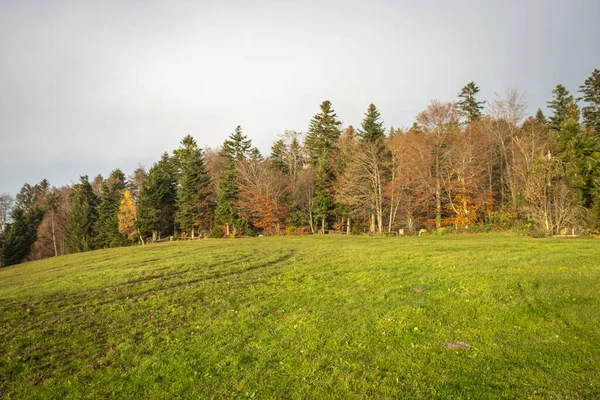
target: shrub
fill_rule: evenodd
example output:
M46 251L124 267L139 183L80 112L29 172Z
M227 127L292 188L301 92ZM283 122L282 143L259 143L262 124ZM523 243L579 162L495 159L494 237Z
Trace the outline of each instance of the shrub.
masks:
M209 237L212 238L222 238L224 235L223 229L219 226L215 226L210 232Z
M352 225L351 230L351 234L354 235L361 235L363 232L363 225L360 223L356 223Z
M434 219L427 219L423 224L428 231L431 232L435 231L436 227L436 220Z
M448 230L446 227L441 227L433 232L433 235L438 236L440 236L448 234L449 231Z
M295 234L298 235L304 235L309 233L309 227L305 226L301 226L297 228L296 227Z

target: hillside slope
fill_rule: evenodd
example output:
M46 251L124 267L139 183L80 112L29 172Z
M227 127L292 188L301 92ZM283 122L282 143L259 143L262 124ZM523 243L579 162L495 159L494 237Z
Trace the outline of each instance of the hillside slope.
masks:
M600 397L600 384L596 373L600 367L600 244L592 240L529 239L499 236L384 238L320 236L199 241L97 251L34 262L0 270L0 397L13 398L329 398L404 397L408 398L491 397L585 398Z

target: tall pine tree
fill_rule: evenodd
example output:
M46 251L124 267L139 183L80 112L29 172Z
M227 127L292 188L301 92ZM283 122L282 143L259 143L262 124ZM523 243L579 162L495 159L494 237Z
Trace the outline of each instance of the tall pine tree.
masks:
M358 130L358 136L363 140L369 142L376 142L381 140L385 138L385 130L383 127L383 122L381 119L380 114L375 105L372 102L369 106L361 125L361 129Z
M549 117L548 127L550 131L559 132L563 123L570 119L579 120L579 110L574 98L564 86L559 84L555 88L553 91L553 99L548 102L548 108L553 109L553 115Z
M189 234L194 239L197 227L207 227L210 210L210 203L209 199L211 183L209 174L206 169L202 150L198 148L196 141L189 134L181 142L181 146L176 152L180 158L180 170L179 187L177 193L177 206L176 221L180 229Z
M459 112L469 123L481 117L483 108L484 101L477 101L476 96L480 90L474 82L470 82L464 87L462 89L458 96L460 100L457 105Z
M548 122L547 118L546 117L541 109L538 109L538 111L536 113L535 119L538 124L543 125L545 126Z
M315 115L310 122L305 144L310 161L315 171L316 178L315 183L314 215L321 220L321 230L325 231L328 218L335 208L335 204L333 200L333 183L335 180L335 171L333 163L334 156L337 151L337 142L341 134L341 123L337 118L330 101L325 101L320 105L321 112Z
M2 238L0 250L0 266L8 266L20 263L28 258L31 252L31 248L37 238L37 230L44 216L45 208L42 203L44 196L48 193L49 186L48 181L44 180L39 184L32 186L28 184L24 185L16 197L16 204L11 214L12 222L2 234Z
M98 199L94 192L87 175L80 177L80 183L74 185L70 198L70 211L67 218L67 248L69 253L74 253L88 251L94 249L94 236L95 238L94 226L97 220L97 213Z
M592 131L597 141L600 141L600 70L595 69L591 75L580 88L580 92L582 95L582 99L586 104L582 109L583 122L586 127Z
M586 134L580 123L580 110L573 96L561 85L557 85L553 92L554 98L547 104L554 112L549 119L548 125L554 141L557 145L567 180L579 193L580 205L587 209L594 208L595 200L597 192L595 188L597 161L595 157L595 142L594 138Z
M109 178L102 183L102 190L101 201L98 207L98 219L95 224L94 229L96 234L95 239L95 247L100 248L117 247L123 244L124 239L118 230L118 220L117 216L121 197L126 185L125 176L120 169L117 169L110 174Z
M580 88L581 99L584 103L582 109L583 123L586 129L586 136L588 136L589 144L591 148L590 155L587 160L591 174L588 184L591 213L595 222L596 229L600 230L600 129L600 70L595 69L590 76Z
M217 199L217 206L215 212L215 222L225 226L226 230L226 235L234 234L235 235L238 229L243 227L244 221L240 219L237 211L234 205L238 198L239 191L237 183L237 175L236 171L238 163L250 156L252 146L250 141L242 132L241 126L237 126L233 134L225 141L221 150L220 155L224 163L223 169L221 173Z
M169 157L168 153L164 153L160 161L155 164L150 170L147 177L144 181L138 202L139 206L139 214L136 226L140 231L142 235L146 235L151 234L153 240L157 240L166 235L174 234L175 230L175 218L177 187L177 170L173 159Z

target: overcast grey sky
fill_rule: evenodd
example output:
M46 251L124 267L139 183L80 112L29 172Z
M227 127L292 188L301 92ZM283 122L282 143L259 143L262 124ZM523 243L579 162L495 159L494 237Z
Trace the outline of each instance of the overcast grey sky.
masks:
M455 102L458 91L472 79L480 86L482 99L488 99L512 86L525 93L530 112L544 108L554 86L560 82L574 92L600 63L600 0L414 1L96 1L0 1L0 192L16 193L25 181L33 184L46 177L55 186L77 182L79 175L107 174L117 167L129 175L139 162L149 168L164 151L172 151L186 133L194 136L201 146L217 147L239 125L265 155L278 134L287 129L304 131L323 100L330 99L344 125L358 125L370 101L377 105L387 126L408 126L432 98Z

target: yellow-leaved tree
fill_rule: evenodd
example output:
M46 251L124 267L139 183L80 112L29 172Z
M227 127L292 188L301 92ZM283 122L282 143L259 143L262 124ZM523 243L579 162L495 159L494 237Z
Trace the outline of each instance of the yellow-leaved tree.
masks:
M136 229L135 224L137 217L137 209L130 192L127 190L123 193L123 197L120 202L120 205L117 217L118 217L118 231L129 239L133 241L136 235L143 246L145 244L139 229Z

